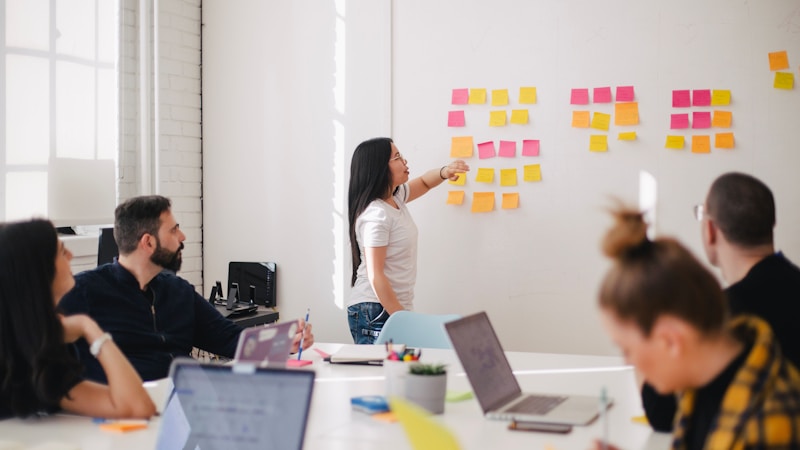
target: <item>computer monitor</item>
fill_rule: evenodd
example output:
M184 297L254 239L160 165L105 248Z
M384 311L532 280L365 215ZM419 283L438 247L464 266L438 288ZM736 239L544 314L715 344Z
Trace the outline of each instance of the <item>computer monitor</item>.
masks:
M268 307L272 307L276 306L276 263L272 262L230 262L228 274L228 290L232 287L234 283L238 283L239 291L240 301L249 302L252 294L254 303Z
M98 242L97 265L99 266L108 263L112 263L118 255L118 248L113 235L113 228L102 228L99 237Z

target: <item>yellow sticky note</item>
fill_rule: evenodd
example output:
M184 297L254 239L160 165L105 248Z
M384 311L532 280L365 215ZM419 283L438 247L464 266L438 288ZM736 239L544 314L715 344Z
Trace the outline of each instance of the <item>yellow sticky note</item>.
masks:
M493 183L494 172L494 168L478 168L478 171L476 177L477 182L489 183Z
M517 169L514 168L510 169L500 169L500 176L501 186L517 186Z
M490 111L490 117L489 126L497 127L498 126L506 126L506 119L507 115L505 110L501 110L499 111Z
M519 204L519 193L503 193L502 198L501 209L514 209L518 208Z
M639 123L638 102L629 102L625 103L615 103L615 125L636 125Z
M604 152L608 150L607 135L590 135L590 141L589 150L595 152Z
M715 148L730 149L734 148L734 133L730 132L725 133L719 133L715 134Z
M448 180L448 183L452 185L464 186L466 182L466 174L464 173L458 173L457 175L457 179L455 180Z
M794 75L790 72L776 72L774 80L774 88L790 90L793 89Z
M588 128L590 123L590 111L573 111L572 122L572 127L581 128Z
M714 110L712 118L712 126L722 128L730 128L732 120L732 113L729 111L724 111Z
M692 153L710 153L710 136L706 135L696 135L692 137L692 142L691 149Z
M789 68L788 56L786 51L779 51L777 52L772 52L768 54L770 67L771 71L781 70Z
M537 94L536 87L520 87L519 100L519 104L535 104L537 100Z
M482 88L469 88L469 104L486 104L486 89Z
M510 122L513 124L528 124L528 109L523 109L521 110L512 110Z
M418 450L459 450L460 446L454 434L437 421L430 418L430 414L419 406L397 397L391 397L389 401L391 410L400 422L413 449Z
M450 156L454 158L469 158L473 156L474 145L472 136L465 136L461 137L452 137L451 142L451 151Z
M637 423L645 425L649 425L649 422L646 416L642 415L643 416L635 416L631 418L632 423Z
M668 135L666 138L665 148L670 149L684 149L684 136L680 136Z
M508 89L498 89L496 90L492 90L492 98L491 102L492 106L503 106L508 105L509 101Z
M534 164L530 165L523 165L523 180L527 182L532 182L541 181L542 179L540 164Z
M449 191L446 204L459 205L463 204L463 202L465 195L465 191Z
M620 132L618 135L618 140L630 141L635 140L637 136L635 131L631 132Z
M610 114L607 114L599 112L595 112L592 117L591 128L608 131L611 117Z
M731 98L731 94L730 90L712 90L712 94L711 105L714 106L729 105Z
M474 192L472 205L471 212L475 213L480 212L489 212L494 209L494 205L495 197L494 192Z

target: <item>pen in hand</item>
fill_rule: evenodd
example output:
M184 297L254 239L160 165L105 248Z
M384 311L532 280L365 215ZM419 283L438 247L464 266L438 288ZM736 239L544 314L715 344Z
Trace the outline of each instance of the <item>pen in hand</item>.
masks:
M305 327L301 335L301 340L300 340L298 353L297 360L300 360L302 355L304 338L305 331ZM305 317L305 326L309 325L308 324L309 316L310 312L310 308L308 308Z

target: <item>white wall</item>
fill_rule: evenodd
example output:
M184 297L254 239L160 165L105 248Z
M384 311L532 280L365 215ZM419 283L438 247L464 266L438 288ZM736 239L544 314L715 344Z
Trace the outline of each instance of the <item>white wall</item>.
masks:
M297 317L310 305L319 341L349 341L344 312L335 305L348 295L350 267L345 198L351 152L363 138L391 134L415 174L448 162L451 131L444 126L452 87L510 88L533 84L539 88L539 103L532 109L531 132L542 141L543 183L521 187L522 209L476 216L444 204L447 188L440 188L410 206L420 229L420 260L417 293L418 311L467 313L487 309L507 350L613 353L596 320L595 293L606 264L596 248L608 220L603 211L609 194L635 201L639 169L651 170L659 180L659 232L675 235L700 254L697 225L690 216L691 205L701 202L711 180L726 170L753 172L773 187L778 204L777 244L794 260L800 260L799 211L800 182L793 172L800 162L792 132L800 109L798 89L788 92L772 90L766 52L787 49L796 79L800 50L800 11L795 0L749 3L745 1L675 2L593 1L401 1L277 2L205 0L203 7L204 182L205 278L225 280L227 260L271 260L279 263L278 298L283 317ZM672 89L732 89L736 150L702 155L664 150ZM608 134L611 150L602 156L588 153L588 132L570 127L569 88L634 84L640 108L639 140L627 147L615 142L617 128ZM496 140L504 137L501 131L472 128L469 133ZM484 164L474 158L469 161L475 168Z

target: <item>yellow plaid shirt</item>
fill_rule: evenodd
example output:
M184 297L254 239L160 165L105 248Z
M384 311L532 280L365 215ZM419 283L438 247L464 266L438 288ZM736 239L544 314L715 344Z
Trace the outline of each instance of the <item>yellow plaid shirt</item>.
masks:
M734 449L800 449L800 372L783 356L768 324L761 319L751 316L740 316L730 323L735 336L743 336L752 347L744 362L725 392L717 420L711 427L703 448L711 450ZM688 390L680 396L673 442L673 449L686 449L685 434L694 408L695 390Z

